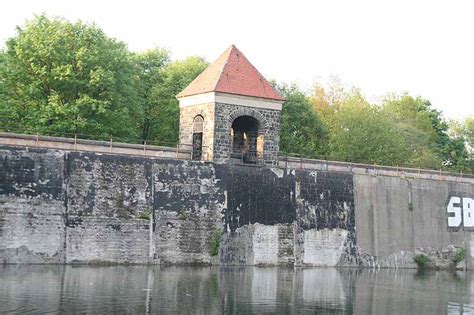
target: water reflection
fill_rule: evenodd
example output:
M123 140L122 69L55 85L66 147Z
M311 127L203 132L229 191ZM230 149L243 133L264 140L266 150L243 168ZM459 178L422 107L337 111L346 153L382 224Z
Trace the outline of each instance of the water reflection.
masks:
M394 314L433 314L437 313L460 314L474 314L474 279L470 273L430 272L421 273L414 270L402 270L312 269L261 268L253 267L130 267L16 266L0 266L0 312L67 313L109 313L113 312L134 314L171 312L176 313L216 314L225 313L319 313Z

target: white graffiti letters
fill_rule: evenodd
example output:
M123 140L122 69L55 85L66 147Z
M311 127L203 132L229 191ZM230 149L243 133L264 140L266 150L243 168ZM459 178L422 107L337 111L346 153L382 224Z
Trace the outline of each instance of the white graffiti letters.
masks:
M463 227L474 227L474 199L470 198L462 197L464 198L454 196L450 198L447 206L448 218L448 227L460 227L462 223Z
M447 212L450 214L455 214L448 217L448 227L459 227L461 224L462 220L460 203L462 198L458 197L451 197L448 204L447 208Z

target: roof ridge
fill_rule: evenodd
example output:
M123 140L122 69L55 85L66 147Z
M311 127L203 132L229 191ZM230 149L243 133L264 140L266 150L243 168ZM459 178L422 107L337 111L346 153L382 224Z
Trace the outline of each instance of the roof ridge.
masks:
M229 57L233 49L236 49L236 47L233 43L231 46L226 49L219 59L228 51L227 56L226 54L225 62L223 67L221 67L220 72L213 88L213 90L215 90L219 84L221 79L222 79L222 75L227 66L229 59Z
M193 81L182 91L177 96L177 98L211 92L217 92L282 101L285 99L279 93L248 59L235 45L231 45Z

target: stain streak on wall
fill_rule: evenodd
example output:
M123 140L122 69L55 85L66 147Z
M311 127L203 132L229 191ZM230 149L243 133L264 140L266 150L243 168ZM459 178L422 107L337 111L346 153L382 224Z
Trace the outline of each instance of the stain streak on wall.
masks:
M471 231L446 229L446 201L453 192L474 196L473 185L451 182L356 174L345 172L302 170L175 160L0 146L0 263L85 263L98 262L170 264L193 264L335 266L413 266L413 255L420 251L432 253L439 252L447 257L462 246L468 249L466 261L470 267ZM217 244L218 256L211 256L211 247Z

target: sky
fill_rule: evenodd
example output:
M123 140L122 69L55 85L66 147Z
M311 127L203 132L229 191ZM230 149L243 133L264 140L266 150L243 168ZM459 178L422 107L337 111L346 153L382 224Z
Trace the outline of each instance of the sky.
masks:
M57 0L16 0L3 2L0 12L0 47L4 47L5 40L15 35L15 27L41 13L65 18L71 21L80 20L98 25L110 36L127 43L130 50L141 51L158 46L169 49L174 60L193 55L202 56L212 63L230 44L235 44L267 79L297 84L308 92L315 82L326 83L334 76L349 86L357 86L371 102L380 102L385 94L406 92L427 99L449 119L459 119L474 114L474 100L472 96L474 68L474 0L427 1L421 0L361 0L293 1L241 0L237 1L217 0L112 1L88 0L75 1Z

